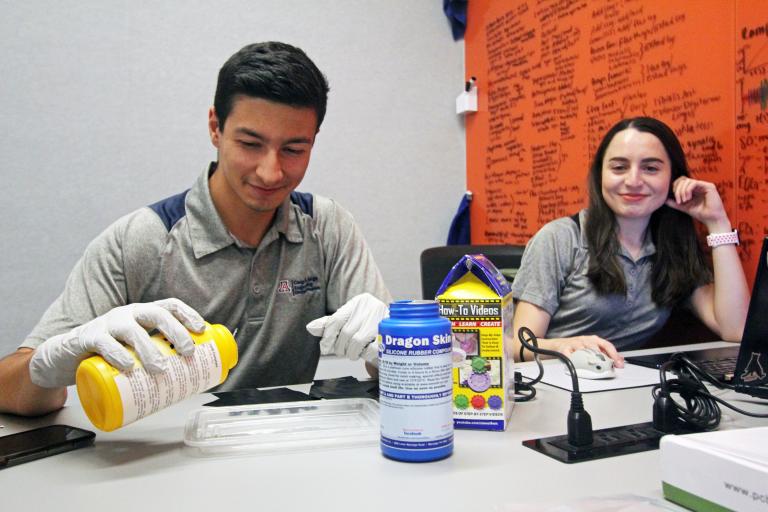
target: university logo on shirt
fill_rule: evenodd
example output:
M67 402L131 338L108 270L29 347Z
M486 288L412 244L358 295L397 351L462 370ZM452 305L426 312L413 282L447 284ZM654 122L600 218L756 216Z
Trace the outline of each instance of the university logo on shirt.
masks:
M279 280L277 288L277 293L283 294L288 293L294 295L294 296L303 294L320 289L319 282L319 278L316 276L312 276L298 280Z

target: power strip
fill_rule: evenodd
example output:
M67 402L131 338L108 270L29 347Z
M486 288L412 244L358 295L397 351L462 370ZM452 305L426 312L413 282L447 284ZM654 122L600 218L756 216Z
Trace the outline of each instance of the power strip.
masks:
M597 430L593 432L593 443L589 445L580 447L571 445L568 441L568 436L564 435L523 441L523 445L565 463L574 463L658 449L661 437L671 432L663 432L654 428L652 422L648 422ZM675 434L693 433L693 430L677 430Z

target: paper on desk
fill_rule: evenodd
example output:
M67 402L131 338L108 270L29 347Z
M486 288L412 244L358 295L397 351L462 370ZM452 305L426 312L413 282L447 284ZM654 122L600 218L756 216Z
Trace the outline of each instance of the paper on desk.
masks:
M659 371L627 363L624 368L615 368L616 378L596 380L579 378L579 392L586 393L656 385L659 381ZM543 360L544 376L541 382L563 389L571 391L572 387L571 376L566 372L564 364L558 360ZM539 371L535 362L524 362L516 365L516 370L521 372L526 379L531 380L537 377ZM669 378L674 377L668 373Z

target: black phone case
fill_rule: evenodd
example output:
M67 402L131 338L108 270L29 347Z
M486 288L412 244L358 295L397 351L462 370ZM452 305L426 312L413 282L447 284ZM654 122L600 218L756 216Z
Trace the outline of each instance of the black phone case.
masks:
M90 431L66 425L52 425L0 437L0 469L2 469L38 459L92 445L96 434Z

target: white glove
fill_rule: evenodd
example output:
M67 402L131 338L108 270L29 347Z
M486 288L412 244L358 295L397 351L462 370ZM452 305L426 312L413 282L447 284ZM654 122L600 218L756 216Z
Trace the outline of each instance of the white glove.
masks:
M39 386L49 388L61 387L74 384L76 370L82 360L96 353L117 369L124 371L133 369L134 359L120 342L132 346L145 368L151 372L162 372L167 366L166 358L150 339L147 330L159 329L181 355L191 355L194 351L194 343L187 331L202 332L205 328L204 320L195 310L178 299L171 298L149 303L137 303L118 307L66 333L52 337L37 347L30 361L29 369L32 382Z
M388 308L386 304L370 294L365 293L356 296L351 299L333 314L313 320L306 327L309 333L315 336L322 337L320 341L320 350L323 355L334 354L356 360L362 357L366 361L378 367L378 348L375 342L378 332L378 326L380 321L388 316Z

